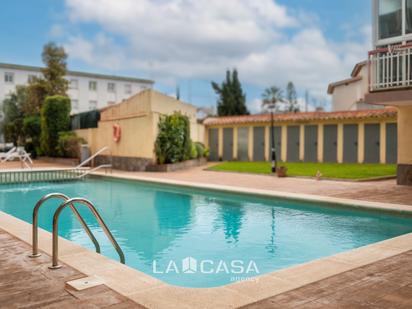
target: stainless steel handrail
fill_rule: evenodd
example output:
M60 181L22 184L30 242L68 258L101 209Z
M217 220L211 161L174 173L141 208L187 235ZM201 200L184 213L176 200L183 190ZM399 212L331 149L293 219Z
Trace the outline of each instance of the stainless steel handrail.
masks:
M79 164L76 168L77 169L84 166L86 164L90 162L91 161L101 153L105 151L110 148L107 146L104 147L97 151L97 152L87 159Z
M124 254L122 250L110 231L95 207L91 202L86 199L82 198L73 198L66 201L58 207L54 214L53 218L52 253L52 266L48 267L51 269L57 269L61 267L58 262L58 223L59 217L64 208L70 205L74 205L77 203L87 206L97 220L99 224L119 255L121 264L125 264L125 258Z
M69 200L69 197L61 193L51 193L42 197L36 204L33 210L32 237L32 254L28 256L34 258L42 255L38 251L38 213L39 209L44 202L50 199L55 198L59 198L65 201ZM99 243L76 208L70 203L70 207L78 219L96 248L96 252L99 253L101 252Z
M113 166L110 164L102 164L104 165L100 165L92 169L88 170L82 174L76 177L81 178L82 178L88 175L89 174L94 172L102 168L110 168Z
M110 149L108 148L110 147L106 146L97 151L97 152L87 159L79 164L75 169L76 170L80 169L82 167L86 164L93 160L100 154L105 151ZM111 164L103 164L92 169L78 176L79 180L80 179L84 177L93 172L97 171L98 169L105 168L112 168L112 164L113 158L111 150L110 152L111 160Z

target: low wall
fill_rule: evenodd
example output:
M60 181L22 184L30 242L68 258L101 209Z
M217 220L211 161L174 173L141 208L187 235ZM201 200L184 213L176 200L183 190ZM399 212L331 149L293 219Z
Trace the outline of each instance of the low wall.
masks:
M147 166L152 163L152 159L142 158L132 157L108 156L98 155L94 160L94 165L97 166L105 164L112 164L112 168L115 169L127 171L145 171Z
M205 158L199 158L201 159L190 160L182 162L180 162L172 164L167 164L149 165L146 167L146 171L155 172L170 172L187 169L190 168L204 165L208 162Z

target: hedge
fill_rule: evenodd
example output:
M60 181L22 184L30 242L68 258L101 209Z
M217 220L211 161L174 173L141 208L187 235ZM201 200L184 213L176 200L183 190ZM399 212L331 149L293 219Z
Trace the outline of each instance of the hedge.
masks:
M59 154L57 148L59 136L59 132L66 131L69 129L70 121L70 111L71 107L69 98L64 96L48 96L45 100L41 109L41 147L42 151L45 155L54 156L58 156Z

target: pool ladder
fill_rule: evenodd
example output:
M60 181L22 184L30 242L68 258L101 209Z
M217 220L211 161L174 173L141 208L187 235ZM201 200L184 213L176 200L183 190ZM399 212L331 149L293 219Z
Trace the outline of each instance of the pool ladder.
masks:
M94 245L97 253L100 253L100 245L85 221L75 206L78 203L87 206L98 222L100 226L112 244L119 256L121 264L125 264L125 260L124 253L95 207L91 202L83 198L73 198L71 199L67 196L61 193L51 193L42 197L36 204L33 210L32 237L32 253L29 257L35 258L41 255L38 249L38 212L41 206L48 200L54 198L64 199L64 201L56 210L53 216L52 245L52 265L48 268L53 269L57 269L63 267L58 261L58 221L61 213L68 205L81 224Z

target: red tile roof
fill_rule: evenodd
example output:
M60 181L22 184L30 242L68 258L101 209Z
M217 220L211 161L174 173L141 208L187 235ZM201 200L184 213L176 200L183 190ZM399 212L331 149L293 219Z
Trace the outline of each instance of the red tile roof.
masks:
M348 120L353 119L355 120L377 118L375 119L392 118L396 118L397 112L395 108L383 108L385 109L350 111L328 112L304 112L280 114L274 114L274 122L298 122L336 120ZM212 117L208 118L203 122L206 126L221 125L227 125L251 123L267 123L271 121L270 114L260 114L258 115L235 116L217 117Z

